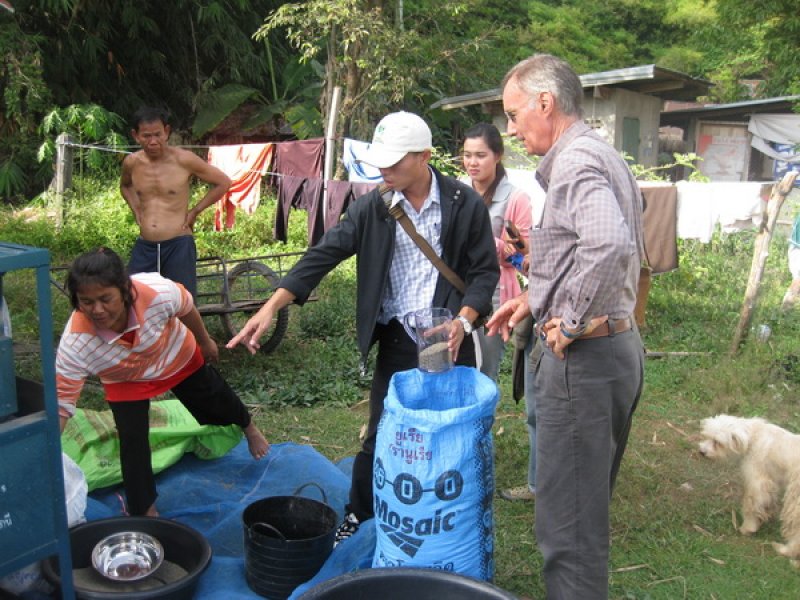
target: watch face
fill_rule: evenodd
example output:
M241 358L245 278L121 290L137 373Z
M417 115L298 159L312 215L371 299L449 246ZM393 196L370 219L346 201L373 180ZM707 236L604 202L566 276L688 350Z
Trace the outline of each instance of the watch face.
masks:
M469 335L472 333L473 329L472 325L469 322L465 317L461 316L457 317L457 319L462 322L463 327L464 329L465 335Z

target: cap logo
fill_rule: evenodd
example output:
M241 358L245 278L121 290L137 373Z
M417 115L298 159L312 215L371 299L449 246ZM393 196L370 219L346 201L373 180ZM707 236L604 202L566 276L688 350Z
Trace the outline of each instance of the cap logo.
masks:
M385 127L383 124L379 124L376 128L373 138L373 143L383 143L383 135L385 131Z

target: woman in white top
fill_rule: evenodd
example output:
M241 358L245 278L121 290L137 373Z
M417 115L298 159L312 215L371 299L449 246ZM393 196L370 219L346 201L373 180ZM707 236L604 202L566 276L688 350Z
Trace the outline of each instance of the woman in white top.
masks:
M494 309L519 294L521 289L516 267L512 262L520 258L520 250L513 244L505 230L505 222L510 221L519 233L519 239L526 240L531 226L531 200L524 191L511 185L501 162L504 154L504 144L499 130L492 124L480 123L466 131L462 152L463 164L468 176L463 179L482 196L490 214L501 276L493 298ZM501 336L487 336L481 328L478 332L480 345L481 371L496 381L504 350L504 343Z

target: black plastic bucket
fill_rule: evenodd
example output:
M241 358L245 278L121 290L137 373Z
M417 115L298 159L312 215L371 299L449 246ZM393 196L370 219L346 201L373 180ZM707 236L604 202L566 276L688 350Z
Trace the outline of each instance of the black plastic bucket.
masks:
M400 567L366 569L344 574L321 583L301 595L299 600L357 600L361 599L402 600L518 600L516 596L484 581L447 571L422 568L411 568Z
M154 536L164 548L165 560L173 563L186 571L185 577L152 589L132 591L123 586L117 591L110 589L102 591L81 585L79 581L74 582L76 599L85 600L192 600L201 575L209 565L212 557L211 547L202 534L187 525L163 518L124 516L86 522L70 529L70 539L73 570L89 569L92 564L91 556L94 546L106 536L124 531L139 531ZM48 581L60 587L61 579L56 557L51 557L43 561L43 572ZM157 577L158 571L149 577ZM121 582L111 582L112 586Z
M272 600L285 600L296 587L312 578L326 561L333 548L337 518L336 512L328 505L324 490L313 482L299 487L293 496L273 496L251 503L243 512L245 563L245 575L248 586L255 592ZM324 502L296 495L304 488L312 484L321 491Z

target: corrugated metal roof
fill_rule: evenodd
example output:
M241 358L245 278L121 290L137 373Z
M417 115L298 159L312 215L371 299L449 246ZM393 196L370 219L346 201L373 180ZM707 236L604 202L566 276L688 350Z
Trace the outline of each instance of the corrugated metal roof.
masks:
M585 74L580 76L584 88L603 86L618 87L671 100L693 100L697 97L705 94L713 84L706 80L696 78L651 64L608 71ZM500 102L502 95L500 87L488 90L444 98L433 104L430 108L440 108L447 110L478 104Z
M784 112L791 112L794 104L800 103L800 95L753 100L724 104L713 104L690 108L662 112L660 122L662 126L684 126L692 118L707 118L711 119L732 118L743 118L751 114L779 111Z

